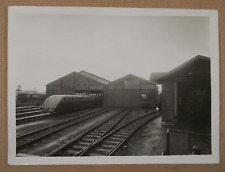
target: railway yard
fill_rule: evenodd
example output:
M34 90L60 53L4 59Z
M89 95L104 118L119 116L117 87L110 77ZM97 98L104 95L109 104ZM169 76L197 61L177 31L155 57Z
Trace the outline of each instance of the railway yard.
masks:
M17 156L42 156L46 157L83 156L130 156L153 155L178 155L201 154L211 154L211 103L210 68L210 58L199 55L165 73L152 73L149 80L141 78L132 74L127 75L113 81L109 81L98 76L85 71L73 72L53 81L46 85L46 95L29 92L19 92L16 99L17 106L16 111L16 152Z
M82 110L75 112L65 114L53 115L47 113L43 113L40 108L33 106L28 106L30 107L17 108L17 113L16 117L17 121L16 144L17 156L74 156L111 156L115 155L119 156L134 155L140 155L141 152L146 156L146 151L139 151L141 150L149 149L147 154L160 155L163 147L157 148L156 152L156 145L148 144L152 147L143 147L136 151L127 152L128 146L130 150L137 148L137 145L133 145L128 141L131 139L135 139L135 133L140 132L140 128L148 124L153 120L159 121L160 113L154 110L150 110L147 112L143 109L113 108L94 108L87 110ZM26 118L22 114L26 114Z

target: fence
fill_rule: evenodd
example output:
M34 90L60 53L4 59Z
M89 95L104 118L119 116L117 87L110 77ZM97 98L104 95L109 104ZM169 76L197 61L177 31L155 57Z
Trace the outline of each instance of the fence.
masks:
M167 150L166 154L169 155L187 155L194 154L196 155L211 154L211 135L202 133L192 132L180 130L171 129L167 129Z

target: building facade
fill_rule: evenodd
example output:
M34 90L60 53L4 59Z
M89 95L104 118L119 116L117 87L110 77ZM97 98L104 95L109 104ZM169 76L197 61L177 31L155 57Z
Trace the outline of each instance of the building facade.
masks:
M182 64L166 73L155 73L151 74L150 79L162 85L161 104L162 119L162 123L168 125L173 125L178 123L190 125L203 126L208 126L210 129L211 119L211 91L210 68L210 58L203 56L199 55Z
M138 107L155 108L155 102L156 84L147 80L144 79L131 74L130 74L126 76L125 76L110 83L105 86L103 104L108 107Z
M46 85L46 94L47 96L56 95L73 95L78 93L93 94L102 94L104 89L104 86L110 82L110 81L107 80L92 74L85 71L82 71L78 72L73 72L50 83Z

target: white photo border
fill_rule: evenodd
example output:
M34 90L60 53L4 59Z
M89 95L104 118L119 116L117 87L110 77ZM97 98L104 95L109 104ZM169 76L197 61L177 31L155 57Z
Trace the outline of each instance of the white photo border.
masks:
M94 7L38 7L16 6L12 6L8 8L8 163L12 165L45 165L56 164L54 165L67 164L210 164L219 163L219 138L220 132L219 128L220 120L220 103L219 72L219 45L218 22L218 11L216 10L168 9L128 8ZM209 17L210 29L210 40L211 74L211 102L212 108L211 112L212 148L212 155L194 155L148 156L126 156L94 157L16 157L16 126L15 113L16 115L15 106L15 79L15 57L14 50L15 44L14 30L16 29L14 26L17 14L37 14L78 15L106 15L129 16L192 16Z

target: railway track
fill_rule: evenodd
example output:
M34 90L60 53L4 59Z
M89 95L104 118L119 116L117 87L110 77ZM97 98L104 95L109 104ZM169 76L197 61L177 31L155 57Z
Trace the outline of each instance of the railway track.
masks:
M34 106L30 107L27 107L19 109L16 109L16 114L26 112L38 110L40 110L40 108L35 106L33 107Z
M20 107L16 107L16 111L24 110L25 109L36 108L38 106L22 106Z
M29 121L39 119L50 116L52 116L52 114L50 113L39 113L41 114L37 114L32 116L28 116L17 118L16 119L16 124L17 124Z
M16 147L17 153L19 152L28 146L36 143L44 139L60 132L76 125L82 122L88 121L89 120L93 118L106 112L110 111L110 109L102 109L104 110L100 110L92 112L86 113L86 114L79 117L75 117L72 119L67 120L59 123L42 128L34 131L17 136L16 141Z
M95 126L91 128L87 131L86 132L81 134L63 145L62 145L49 153L45 156L75 156L82 152L84 150L91 145L97 141L95 140L97 140L105 135L114 129L118 123L130 113L130 110L125 110L118 113L110 118Z
M34 110L22 112L16 114L16 118L19 118L31 116L42 113L44 112L40 109L37 110Z
M47 156L103 156L107 156L111 155L114 151L140 127L147 122L157 116L159 114L155 112L146 114L146 115L125 124L117 128L116 127L119 122L127 115L130 113L126 111L125 112L124 112L117 117L117 116L104 122L99 125L94 127L86 132L80 135L56 149L46 155Z
M92 145L87 148L79 154L77 155L80 156L111 156L127 139L131 136L141 127L149 121L160 115L160 113L156 112L151 112L153 113L148 113L145 115L139 118L129 122L120 127L104 136L97 141Z
M16 124L17 124L29 121L38 119L50 116L52 114L48 113L43 113L43 112L40 107L34 106L27 106L23 107L17 107L16 110Z

